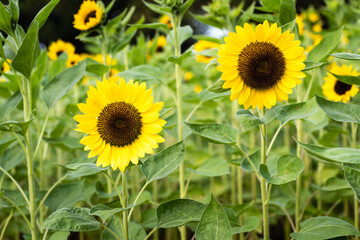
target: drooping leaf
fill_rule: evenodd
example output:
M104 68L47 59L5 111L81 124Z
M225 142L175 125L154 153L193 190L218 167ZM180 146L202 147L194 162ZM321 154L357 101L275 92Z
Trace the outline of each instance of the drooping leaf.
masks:
M340 102L335 102L327 100L318 96L316 98L318 104L321 108L328 116L334 120L342 122L352 122L360 124L360 106L353 104L346 103Z
M214 84L205 90L216 93L220 93L230 91L230 89L224 89L223 87L223 83L224 85L225 81L221 79L220 79L214 83Z
M103 220L101 221L105 222L112 216L116 214L124 211L131 208L131 207L135 205L130 205L126 208L113 208L113 209L106 205L97 205L93 207L92 207L90 211L90 215L100 216L99 217Z
M42 229L46 229L58 231L71 231L75 232L86 231L90 231L99 230L100 226L99 222L96 221L94 217L90 215L90 209L85 208L70 207L72 208L63 208L56 211L46 218L42 226Z
M38 38L39 24L36 20L34 23L29 29L15 57L12 62L12 65L16 71L20 72L22 74L28 78L29 80L35 63L40 53L39 39Z
M271 110L267 111L263 117L262 118L254 116L250 111L243 109L236 111L236 116L238 120L239 123L242 127L245 132L255 127L269 123L273 120L275 116L275 112Z
M269 174L268 166L264 164L260 164L259 171L262 177L264 177L266 181L272 184L277 185L281 185L296 180L296 178L300 175L304 168L304 166L303 161L296 156L295 155L287 154L288 155L284 155L278 159L277 164L277 172L273 175Z
M314 217L306 220L300 223L301 229L299 233L291 233L290 236L297 240L316 240L331 239L342 236L360 236L360 232L355 229L353 225L341 219L332 217L327 217L321 216L319 217Z
M202 216L199 224L196 230L196 239L199 240L231 240L232 238L231 226L228 218L226 213L224 209L216 199L211 195L211 200L204 212Z
M317 108L315 101L315 99L311 99L311 100L304 102L285 105L277 107L273 110L276 114L276 116L280 121L282 125L283 125L292 120L303 119L314 114L316 112Z
M68 171L67 173L70 177L77 178L81 177L94 175L108 170L110 168L108 167L104 168L100 167L97 167L96 164L92 163L71 163L73 164L64 165L60 165L60 166L65 168L69 170Z
M40 95L42 99L45 103L50 110L55 104L59 100L82 78L85 73L86 64L84 60L77 65L67 69L62 72L58 75L44 87Z
M178 56L171 56L167 58L167 61L180 65L182 65L183 61L191 55L192 51L190 50L187 51L181 55L177 57Z
M242 226L233 227L232 230L232 234L236 234L250 232L254 230L260 225L260 221L258 217L252 216L251 216L247 218L246 217L244 225Z
M239 130L236 128L223 124L207 124L189 123L185 123L192 131L193 133L202 137L206 139L207 141L219 144L232 144L236 143L236 139L238 134L239 134Z
M135 222L129 222L128 227L129 239L134 240L143 240L145 239L147 235L141 225ZM107 225L107 227L113 231L120 239L125 239L124 234L122 230L122 226L119 218L117 217L113 217ZM109 231L105 230L104 231L101 237L101 240L117 240Z
M185 144L181 141L171 146L152 156L144 163L141 166L141 170L145 176L148 182L166 177L168 175L174 171L182 163L185 158Z
M322 160L333 162L342 163L351 163L358 164L360 161L360 149L346 148L328 148L320 146L309 144L303 143L297 140L296 141L297 143L309 153L314 156Z
M229 168L227 161L222 158L210 158L199 166L197 169L193 169L189 168L187 169L191 172L199 175L212 177L226 175L230 173Z
M326 64L325 62L306 62L305 60L304 65L305 63L305 68L301 71L308 71L313 69L316 68L320 67Z
M360 54L350 53L335 53L331 54L331 56L342 59L351 60L360 60Z
M346 180L349 184L355 193L358 200L360 203L360 169L358 164L357 167L352 164L343 164L344 172L344 173Z
M161 204L157 209L157 215L158 221L157 226L161 228L171 228L180 226L190 222L200 221L202 215L204 211L206 206L199 202L188 199L177 199Z
M84 188L85 188L84 181L78 181L80 182L75 182L67 183L56 186L52 192L49 195L45 201L45 204L53 211L54 211L61 208L74 206L73 205L78 201L83 200Z
M307 60L307 61L314 62L320 62L324 59L335 49L339 42L343 30L343 26L341 28L335 31L326 34L319 44L314 47L308 55Z

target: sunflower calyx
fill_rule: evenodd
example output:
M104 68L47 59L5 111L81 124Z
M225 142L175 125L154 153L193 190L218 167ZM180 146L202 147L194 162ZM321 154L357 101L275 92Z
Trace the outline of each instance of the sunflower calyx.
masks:
M183 0L162 0L162 3L164 6L172 8L173 10L177 10L183 3Z

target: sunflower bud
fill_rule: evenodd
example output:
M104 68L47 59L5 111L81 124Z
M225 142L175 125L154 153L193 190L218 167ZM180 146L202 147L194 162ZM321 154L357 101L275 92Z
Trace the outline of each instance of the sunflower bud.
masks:
M183 0L163 0L162 3L165 6L169 7L173 9L177 9L178 8L183 4Z

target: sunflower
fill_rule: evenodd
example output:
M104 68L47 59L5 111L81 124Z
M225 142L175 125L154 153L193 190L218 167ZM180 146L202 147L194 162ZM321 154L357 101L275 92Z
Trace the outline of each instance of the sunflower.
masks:
M322 87L323 91L323 93L329 100L338 101L336 102L341 101L345 103L349 101L351 97L355 96L359 90L357 86L344 83L338 80L337 80L335 76L331 74L328 74L328 76L324 78L325 81ZM360 74L354 69L352 69L352 66L345 66L347 65L338 66L337 64L333 63L331 66L329 71L337 75L357 76Z
M194 44L194 50L198 53L204 50L216 48L218 48L220 44L204 40L199 40L198 42ZM215 57L211 57L197 54L196 57L196 61L199 62L208 63L212 60L216 58Z
M304 24L305 14L303 13L299 14L301 15L296 15L296 23L298 26L299 35L302 36L304 33Z
M75 29L82 30L87 30L92 28L99 24L102 20L103 12L96 2L91 0L85 0L80 7L79 11L74 16L74 20L73 24Z
M9 59L8 58L6 63L4 60L2 67L1 65L0 81L0 82L4 82L5 80L5 78L3 77L1 77L1 73L6 73L10 71L10 67L8 63L7 62L11 63L11 60Z
M138 164L138 159L144 157L145 153L152 154L154 148L158 148L158 143L164 142L164 138L158 135L167 122L159 118L159 112L163 106L163 102L153 103L152 89L146 90L146 84L130 81L127 84L124 79L120 80L119 84L105 79L97 82L97 88L91 86L87 94L86 104L82 103L78 104L79 110L85 114L73 116L78 123L76 130L88 134L80 140L81 144L85 145L85 150L91 150L88 156L90 158L97 156L97 166L101 165L104 167L110 165L114 170L119 168L123 173L131 161L134 165Z
M294 41L294 35L287 31L281 34L281 28L275 23L270 26L266 20L263 24L258 24L254 31L250 24L245 23L244 28L237 26L236 33L230 32L228 37L225 37L225 44L220 46L218 62L221 64L216 68L222 72L221 79L226 80L222 88L231 88L230 100L238 99L239 104L244 104L245 110L250 107L262 109L264 106L268 108L275 105L277 100L279 101L288 100L288 94L292 94L292 88L301 83L301 79L306 75L301 71L306 65L302 62L306 59L301 46L300 48L300 41Z
M78 54L72 54L70 55L69 55L66 63L67 67L71 67L77 65L78 62L84 59Z
M66 52L68 56L73 55L75 52L75 48L73 44L69 42L65 42L59 39L55 42L52 42L48 50L48 55L51 60L55 60L62 54L60 53Z
M165 15L162 15L159 20L160 23L167 24L169 29L172 29L173 27L170 19L169 16Z

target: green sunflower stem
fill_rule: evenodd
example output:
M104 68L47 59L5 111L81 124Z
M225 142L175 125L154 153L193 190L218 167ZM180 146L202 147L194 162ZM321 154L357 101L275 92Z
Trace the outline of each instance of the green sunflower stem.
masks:
M181 75L181 70L180 65L176 64L175 65L176 90L177 108L177 114L178 140L181 141L183 137L182 122L182 112L181 91L181 84L182 80ZM180 27L180 18L174 11L171 15L171 21L173 26L174 36L174 46L175 56L178 57L181 55L181 47L179 41L179 36L178 27ZM184 198L185 197L185 193L184 170L184 165L182 162L179 167L179 176L180 194L180 198ZM186 240L186 230L185 226L182 226L178 229L180 230L181 240Z
M252 200L255 201L256 201L257 197L257 179L255 174L251 174L251 192ZM254 131L251 131L250 134L250 146L249 144L250 149L254 149L255 147L255 140L256 136Z
M359 230L359 203L355 193L354 194L354 225L357 230ZM357 141L356 137L357 133L357 125L354 125L356 124L352 122L351 124L352 142L352 148L356 149L357 145ZM357 236L356 235L355 240L359 240L359 237Z
M261 195L262 202L263 222L263 238L264 240L268 240L270 239L269 232L269 224L268 207L269 199L268 201L267 185L265 179L262 177L260 177L260 181ZM262 125L260 128L261 136L261 162L262 164L266 164L266 145L267 147L266 138L266 125ZM262 115L264 115L264 111L262 111Z
M125 209L127 208L128 196L127 183L126 172L127 171L123 172L122 181L122 186L123 202L123 206L121 206ZM124 234L124 240L129 240L128 223L128 211L126 210L124 211L123 212L123 216Z

